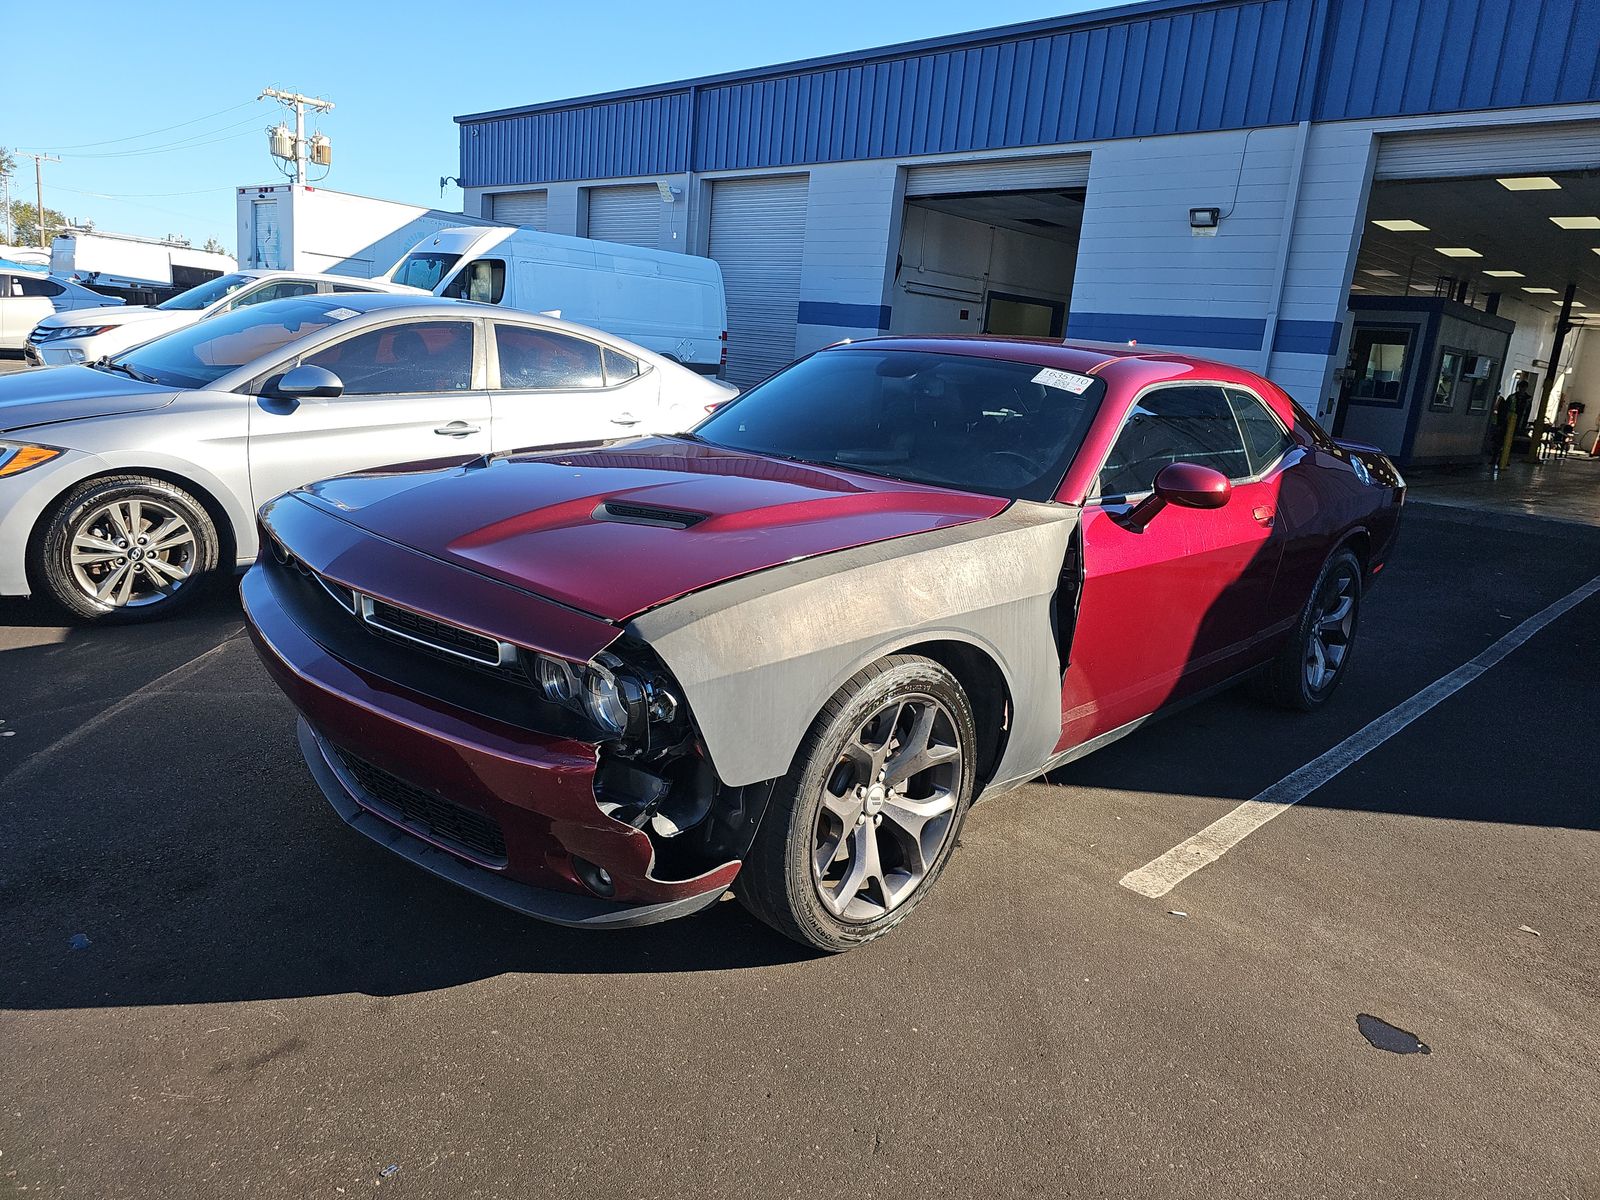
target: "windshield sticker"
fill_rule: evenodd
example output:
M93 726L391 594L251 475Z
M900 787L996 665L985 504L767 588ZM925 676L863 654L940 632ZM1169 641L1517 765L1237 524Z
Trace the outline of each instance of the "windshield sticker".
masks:
M356 310L342 307L325 312L327 317L334 320L343 320L360 314ZM1089 382L1085 379L1085 383Z
M1032 382L1081 396L1093 383L1092 377L1052 368L1044 368L1033 377Z

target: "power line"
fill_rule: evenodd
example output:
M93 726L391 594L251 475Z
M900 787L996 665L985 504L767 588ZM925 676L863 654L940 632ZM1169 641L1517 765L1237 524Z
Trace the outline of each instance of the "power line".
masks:
M57 146L37 146L32 148L58 152L66 150L74 150L138 140L158 134L200 123L211 119L258 103L258 98L179 123L133 135L94 142Z
M214 144L241 136L237 131L257 124L259 117L253 117L236 124L198 133L189 138L163 145L132 150L103 152L84 154L69 154L64 157L76 160L132 157L162 153ZM199 140L216 134L226 135L210 140Z

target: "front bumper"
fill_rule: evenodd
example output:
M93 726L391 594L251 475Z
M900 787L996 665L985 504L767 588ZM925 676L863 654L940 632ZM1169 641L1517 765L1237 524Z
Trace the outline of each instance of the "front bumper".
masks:
M627 927L673 919L715 902L739 871L735 861L685 881L653 878L654 851L647 834L613 819L599 809L594 790L598 748L588 743L535 732L455 707L367 672L333 655L296 623L284 581L261 565L248 572L240 587L251 636L268 671L301 713L301 747L311 772L338 815L357 831L442 878L527 915L566 926ZM615 887L614 898L601 898L582 884L575 858L605 869ZM400 806L363 785L363 779L375 779L401 796ZM436 820L404 806L408 797L445 815Z

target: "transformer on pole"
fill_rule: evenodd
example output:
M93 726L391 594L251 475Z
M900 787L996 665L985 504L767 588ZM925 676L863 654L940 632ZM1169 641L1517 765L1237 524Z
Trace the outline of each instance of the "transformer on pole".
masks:
M266 87L258 98L273 98L294 112L295 122L293 133L282 123L269 130L269 151L274 157L294 163L294 182L301 185L306 183L307 148L311 148L309 158L319 166L332 166L331 141L319 132L308 139L305 134L304 118L307 107L318 113L330 112L335 105L330 101Z

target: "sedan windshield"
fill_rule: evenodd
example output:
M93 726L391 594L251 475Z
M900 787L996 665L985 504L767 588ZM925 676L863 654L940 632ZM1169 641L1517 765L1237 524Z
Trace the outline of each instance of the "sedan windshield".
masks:
M224 374L356 313L343 305L350 297L291 298L252 306L187 327L115 357L108 365L140 379L168 386L186 388L206 387Z
M154 307L169 311L194 311L202 309L231 294L247 284L253 282L253 277L242 274L227 274L190 288Z
M429 253L412 253L393 272L393 282L432 292L459 260L461 256L457 254Z
M740 396L694 428L695 438L722 447L1008 498L1052 499L1082 442L1105 390L1104 381L1040 365L959 355L862 347L814 354Z

